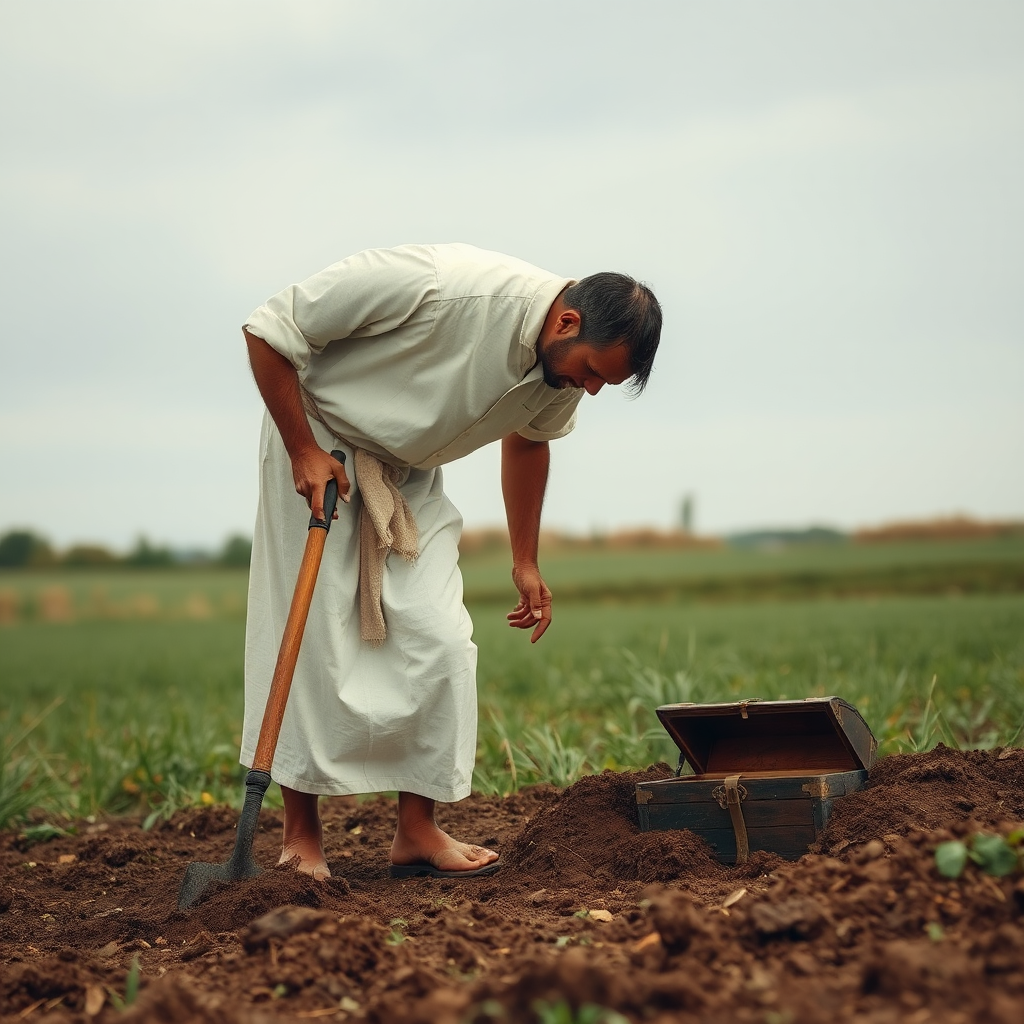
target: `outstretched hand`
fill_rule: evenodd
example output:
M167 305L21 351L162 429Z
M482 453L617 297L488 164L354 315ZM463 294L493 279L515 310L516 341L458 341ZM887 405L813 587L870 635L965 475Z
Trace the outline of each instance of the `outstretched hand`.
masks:
M519 602L507 618L511 627L522 629L533 628L531 643L536 643L547 629L551 622L551 592L543 580L537 566L515 564L512 571L513 581L520 595Z
M344 466L328 453L318 447L305 450L291 459L293 477L296 492L304 497L313 515L320 520L324 520L324 496L327 483L333 477L337 482L339 498L343 501L350 502L350 484ZM333 518L337 518L336 510Z

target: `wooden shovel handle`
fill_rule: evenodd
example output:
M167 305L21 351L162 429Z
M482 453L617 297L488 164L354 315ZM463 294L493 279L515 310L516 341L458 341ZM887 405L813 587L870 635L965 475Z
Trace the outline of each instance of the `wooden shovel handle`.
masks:
M324 505L325 520L311 519L304 551L262 721L252 769L270 773L307 618L327 536L337 500L337 484L333 479L328 482ZM330 454L344 465L345 453L336 450Z

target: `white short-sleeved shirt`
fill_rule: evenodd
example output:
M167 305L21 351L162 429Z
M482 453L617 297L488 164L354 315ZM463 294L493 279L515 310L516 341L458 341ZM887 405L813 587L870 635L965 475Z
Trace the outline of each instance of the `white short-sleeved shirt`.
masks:
M553 440L572 431L582 389L553 389L545 384L535 347L551 303L571 281L504 255L464 244L406 245L360 252L277 294L252 313L244 326L292 362L329 426L343 438L389 462L427 469L448 463L514 431L531 440Z

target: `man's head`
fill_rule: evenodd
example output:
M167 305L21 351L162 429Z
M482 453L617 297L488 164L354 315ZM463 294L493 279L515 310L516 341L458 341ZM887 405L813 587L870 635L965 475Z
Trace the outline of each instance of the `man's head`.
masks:
M629 381L629 390L636 396L646 387L660 339L662 316L660 304L648 287L623 274L603 272L587 277L568 287L552 305L538 341L538 354L547 384L552 387L580 387L595 395L605 383L616 385Z

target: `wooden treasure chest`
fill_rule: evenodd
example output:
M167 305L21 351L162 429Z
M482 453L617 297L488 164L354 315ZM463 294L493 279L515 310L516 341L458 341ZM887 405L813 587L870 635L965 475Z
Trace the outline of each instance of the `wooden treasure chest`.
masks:
M825 827L836 799L863 788L876 752L877 742L857 709L837 696L802 700L756 701L716 704L672 704L657 708L658 717L680 750L680 773L686 761L695 774L636 784L640 830L688 829L706 840L723 863L743 863L752 849L770 851L792 860L803 855Z

